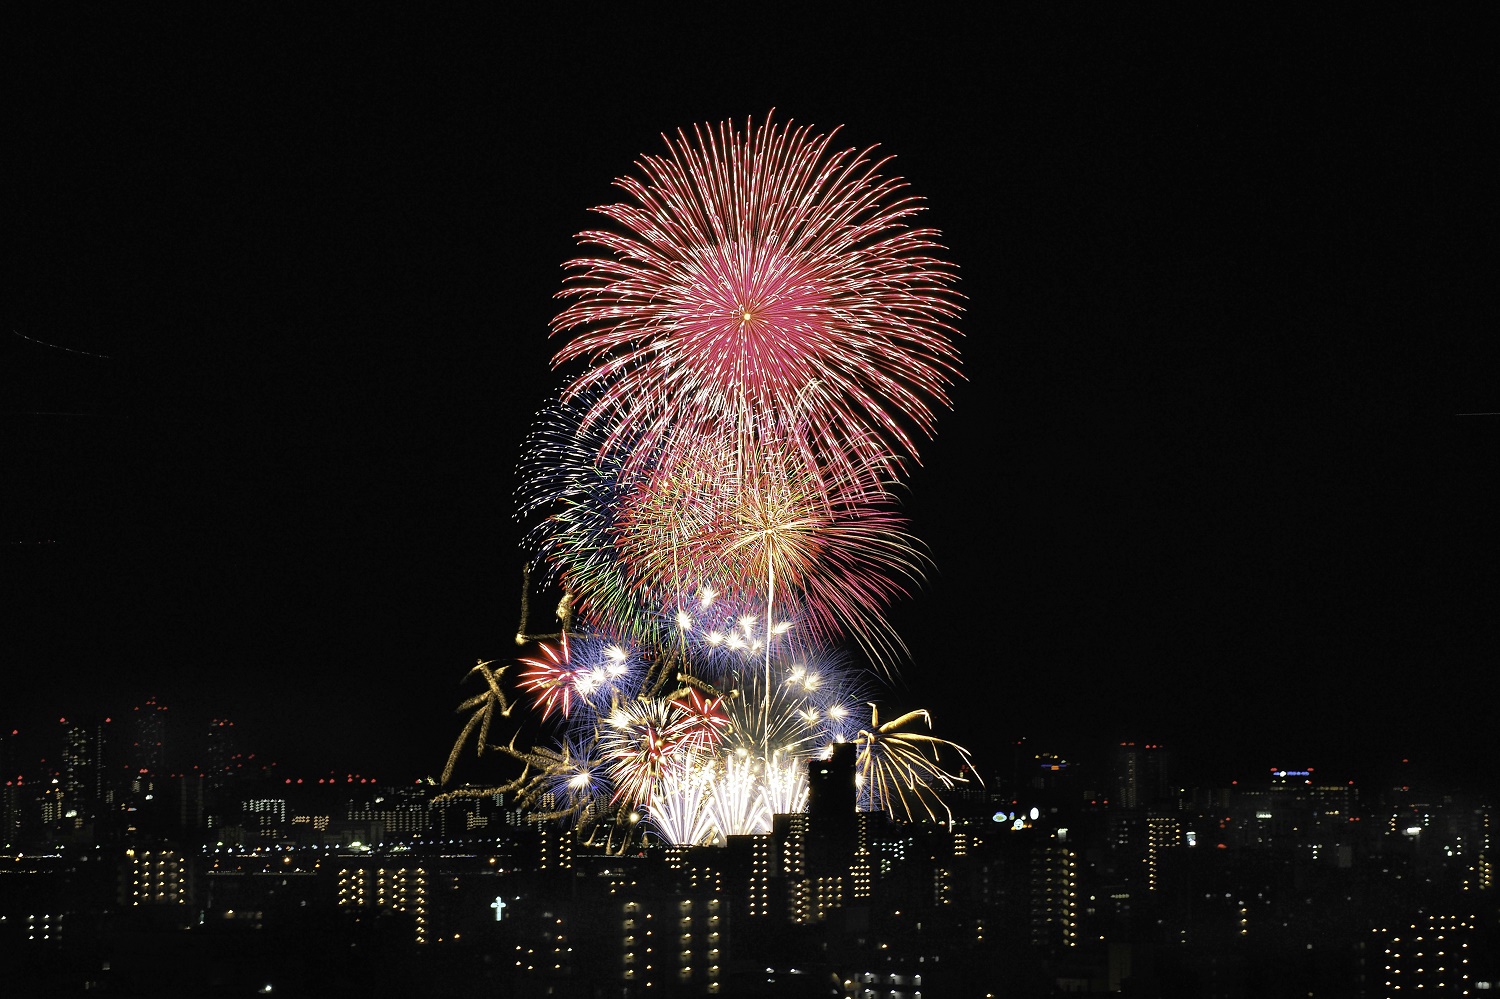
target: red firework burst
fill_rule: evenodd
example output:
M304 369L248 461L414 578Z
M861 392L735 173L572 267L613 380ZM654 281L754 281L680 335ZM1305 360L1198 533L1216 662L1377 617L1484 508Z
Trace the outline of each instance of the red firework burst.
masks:
M684 763L692 744L686 741L682 714L671 701L659 700L638 700L618 707L600 729L600 745L607 762L608 774L616 789L610 801L649 805L656 786L667 769L675 764Z
M721 123L666 138L666 156L644 155L637 164L644 179L625 177L615 182L632 200L596 208L626 231L579 233L581 245L598 247L604 254L576 259L561 296L575 300L552 322L553 332L574 334L555 356L555 365L584 358L591 366L570 391L599 393L585 422L604 420L616 428L605 447L627 447L639 459L726 425L753 439L769 424L778 435L794 431L822 456L880 453L896 460L917 453L909 430L931 435L934 403L944 405L958 365L949 322L958 314L952 266L930 254L941 249L936 231L906 225L922 208L899 178L883 177L871 150L829 150L833 135L814 135L808 126L776 125L769 118L758 128Z
M522 658L518 661L528 667L519 674L519 686L534 693L538 704L542 707L544 721L556 709L565 719L569 715L579 675L571 662L567 636L564 631L559 646L543 643L539 644L543 659Z
M720 743L723 731L729 727L730 722L723 708L724 696L720 695L709 697L692 688L686 688L671 699L681 714L675 728L684 742L698 750L710 750Z

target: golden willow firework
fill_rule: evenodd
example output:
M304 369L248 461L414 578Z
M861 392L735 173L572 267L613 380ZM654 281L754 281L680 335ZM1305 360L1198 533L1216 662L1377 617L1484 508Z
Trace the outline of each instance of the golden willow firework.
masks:
M618 228L579 234L593 254L571 261L553 334L565 338L554 364L580 366L528 436L517 500L536 570L564 593L554 634L530 634L525 584L518 641L533 647L513 664L480 663L471 673L484 687L459 707L470 713L443 774L446 786L465 745L511 760L519 772L501 785L456 788L451 795L508 792L540 818L571 821L588 841L621 848L642 830L673 843L703 843L770 829L773 816L805 807L807 764L843 741L857 744L858 807L910 820L946 815L940 795L972 769L961 747L911 727L929 716L916 710L883 724L870 698L877 676L836 651L850 641L881 671L905 650L885 618L889 606L920 582L925 560L894 495L918 436L929 436L959 367L953 337L959 301L935 231L909 225L923 207L869 150L836 149L833 137L767 119L761 126L710 125L666 139L667 154L642 156L639 175L615 182L629 199L596 210ZM544 735L520 746L517 708Z

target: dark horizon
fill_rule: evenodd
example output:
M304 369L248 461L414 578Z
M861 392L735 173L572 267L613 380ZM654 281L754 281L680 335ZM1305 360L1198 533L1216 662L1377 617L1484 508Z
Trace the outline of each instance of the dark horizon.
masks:
M228 714L299 765L437 772L457 730L461 677L474 660L512 656L522 559L512 512L515 464L529 421L557 383L546 331L574 235L661 132L727 118L809 121L859 148L878 143L926 206L961 274L964 379L910 483L907 510L935 565L926 587L891 613L913 653L884 704L931 709L937 734L963 741L1147 739L1202 747L1203 767L1294 765L1361 769L1407 754L1475 780L1491 778L1489 678L1496 644L1495 418L1455 415L1498 410L1493 374L1451 333L1485 327L1467 241L1485 227L1461 202L1475 128L1434 69L1457 32L1437 17L1270 25L1243 16L1176 24L1112 11L1081 18L889 25L808 22L767 52L703 49L700 26L580 25L529 35L510 25L275 23L160 25L129 19L30 25L14 210L20 255L0 360L16 511L7 524L6 726L158 696L178 710ZM1431 313L1413 328L1400 305Z

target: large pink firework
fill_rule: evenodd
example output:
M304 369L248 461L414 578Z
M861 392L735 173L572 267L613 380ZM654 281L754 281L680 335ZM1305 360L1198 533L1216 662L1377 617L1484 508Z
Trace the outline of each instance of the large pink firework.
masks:
M572 394L596 393L587 421L601 420L613 428L607 447L628 448L635 461L675 448L712 429L734 428L752 449L764 427L804 435L812 452L835 461L853 451L899 458L917 453L911 434L931 435L935 404L944 405L958 365L950 321L958 314L952 267L931 253L941 249L935 230L907 226L922 207L899 178L881 176L888 159L874 160L871 150L830 150L834 133L819 136L807 126L777 125L769 117L760 127L704 126L666 138L667 155L645 155L636 163L643 177L615 181L631 200L596 208L625 231L583 231L578 240L603 252L569 262L572 272L561 295L574 301L553 320L553 334L573 334L555 356L555 365L583 358L591 367L572 385Z

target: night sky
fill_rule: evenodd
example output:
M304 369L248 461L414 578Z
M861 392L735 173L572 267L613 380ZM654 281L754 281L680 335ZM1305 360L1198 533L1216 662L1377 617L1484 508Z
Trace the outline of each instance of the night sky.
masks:
M262 11L185 23L174 13L15 23L7 227L10 248L0 378L5 430L3 724L25 727L157 696L185 715L234 717L247 744L294 772L349 768L398 780L438 771L458 725L459 680L475 659L513 656L520 580L512 473L531 417L558 383L546 331L574 236L661 132L723 118L796 119L892 154L961 269L964 381L912 480L907 508L936 565L927 588L892 613L913 652L886 704L930 707L939 730L999 765L1018 736L1040 750L1129 737L1182 744L1202 768L1227 779L1277 764L1353 770L1408 754L1464 777L1489 770L1496 720L1498 417L1500 394L1487 349L1495 201L1463 194L1495 114L1464 78L1464 25L1428 20L1304 21L1293 11L1194 22L1082 8L993 22L797 19L754 7L722 21L592 21L581 12L542 29L497 19L316 19Z

